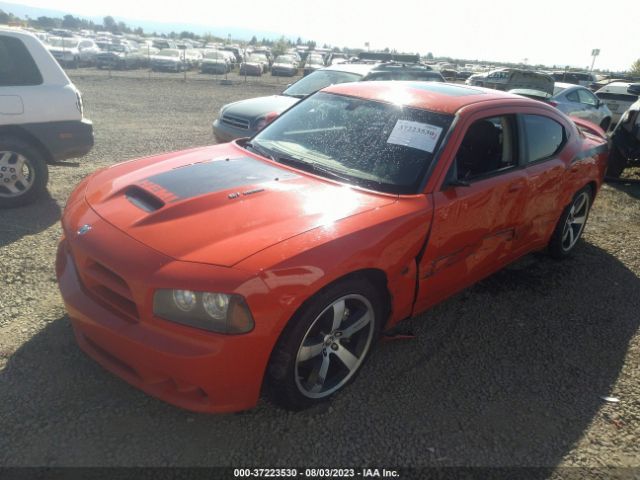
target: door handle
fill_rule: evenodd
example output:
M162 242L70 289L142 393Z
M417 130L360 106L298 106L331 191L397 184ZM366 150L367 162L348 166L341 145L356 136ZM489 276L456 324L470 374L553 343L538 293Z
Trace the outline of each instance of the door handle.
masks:
M508 189L508 193L516 192L520 190L524 187L524 184L522 183L514 183L516 184L511 184Z

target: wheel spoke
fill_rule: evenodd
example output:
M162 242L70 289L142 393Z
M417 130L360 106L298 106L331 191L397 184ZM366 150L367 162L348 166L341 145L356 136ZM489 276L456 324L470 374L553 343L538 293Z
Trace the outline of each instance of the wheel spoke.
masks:
M345 309L345 300L340 300L333 305L333 314L332 331L338 330L342 321L344 317Z
M323 342L302 346L299 351L298 356L298 361L303 362L311 359L321 354L323 347Z
M14 182L10 182L8 183L3 183L2 186L8 190L11 194L18 194L24 191L18 188L16 183Z
M574 208L572 208L572 213L576 214L574 213L580 212L585 204L586 200L586 195L582 194L577 200L574 204Z
M0 156L0 166L8 166L10 157L11 157L11 152L5 152L1 155Z
M570 224L568 229L569 233L569 246L572 246L574 242L574 233L573 229Z
M320 392L325 382L329 367L330 361L330 354L323 357L322 363L317 374L315 385L312 387L311 391L315 393Z
M575 217L573 223L575 225L581 225L585 223L586 219L586 215L579 217Z
M339 344L339 347L334 353L340 360L350 371L354 369L358 365L359 359L343 346Z
M569 236L569 231L571 230L570 223L568 222L564 224L566 225L565 226L562 238L563 243Z
M355 321L354 323L342 331L342 336L345 338L350 338L353 334L357 332L369 324L371 320L371 316L369 311L365 311L360 318Z

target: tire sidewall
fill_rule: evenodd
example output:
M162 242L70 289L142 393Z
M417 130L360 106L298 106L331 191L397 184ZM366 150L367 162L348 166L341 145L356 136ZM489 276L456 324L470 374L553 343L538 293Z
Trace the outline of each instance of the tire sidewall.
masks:
M336 282L323 289L305 302L293 316L283 331L272 353L267 371L266 384L266 391L273 400L282 407L292 410L299 410L323 403L342 391L359 375L374 347L383 323L383 301L377 288L364 278L353 277ZM327 397L319 398L310 398L301 393L295 380L296 370L296 359L299 348L309 329L318 316L330 305L339 298L351 294L358 294L366 298L371 304L374 314L374 330L370 345L358 370L337 390Z
M8 208L26 205L33 202L45 192L48 179L48 166L39 150L32 145L20 139L6 136L0 136L0 151L13 151L22 155L26 158L33 170L35 177L34 182L29 190L19 196L13 197L0 197L0 208Z

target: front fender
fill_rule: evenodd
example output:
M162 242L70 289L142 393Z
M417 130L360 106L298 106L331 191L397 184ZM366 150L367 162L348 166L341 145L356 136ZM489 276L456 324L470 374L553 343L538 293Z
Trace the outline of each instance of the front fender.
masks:
M324 287L354 272L372 269L381 271L386 277L388 290L391 300L391 313L387 323L388 327L411 315L415 295L416 275L416 258L423 247L428 233L432 216L432 202L430 196L421 195L403 199L393 204L320 227L272 246L247 258L235 266L244 270L259 271L259 277L269 289L269 297L273 307L283 314L273 326L279 333L304 302Z

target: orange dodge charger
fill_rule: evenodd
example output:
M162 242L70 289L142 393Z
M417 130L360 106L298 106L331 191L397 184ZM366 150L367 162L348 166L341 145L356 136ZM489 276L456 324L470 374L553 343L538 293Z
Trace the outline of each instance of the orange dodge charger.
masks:
M298 103L251 139L135 160L105 168L84 180L68 200L62 221L64 235L58 250L56 267L60 288L80 347L104 367L149 394L186 409L205 412L234 412L255 406L263 387L280 405L297 410L322 401L343 389L361 369L379 335L529 252L546 248L555 258L569 255L579 240L604 173L609 150L600 127L572 119L544 103L492 90L431 82L360 82L331 86Z

